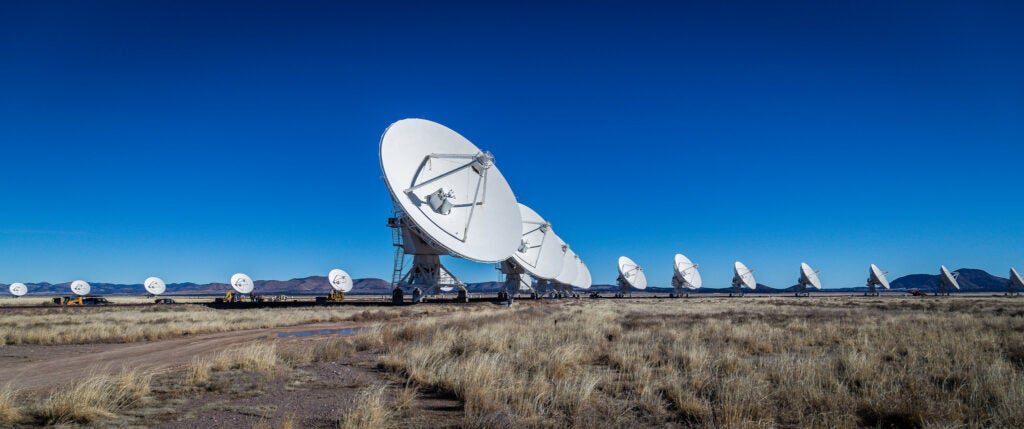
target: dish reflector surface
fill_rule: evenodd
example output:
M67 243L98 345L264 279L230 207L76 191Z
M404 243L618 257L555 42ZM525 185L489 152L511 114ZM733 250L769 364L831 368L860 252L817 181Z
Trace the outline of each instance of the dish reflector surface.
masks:
M801 263L801 277L805 280L806 284L808 284L815 288L820 290L822 287L818 273L813 270L807 263Z
M561 248L549 223L533 210L522 204L518 204L522 220L521 229L521 242L513 256L518 264L533 277L552 280L561 272L564 261Z
M583 280L578 281L577 287L584 289L589 289L592 285L592 278L589 269L585 263L580 258L579 272L578 277L582 276Z
M385 180L393 199L414 224L434 243L455 256L484 263L495 263L512 257L521 243L522 221L516 199L506 180L495 165L493 156L482 151L461 135L441 124L421 119L406 119L393 123L383 134L380 145L380 161Z
M26 295L28 291L28 289L26 285L22 283L12 283L9 287L10 293L15 296L18 297Z
M873 282L880 285L886 289L890 289L890 285L888 281L884 272L878 267L874 264L870 264L870 276Z
M254 284L251 278L247 275L243 273L235 273L231 278L231 287L236 291L243 294L248 294L254 291Z
M349 274L343 270L339 269L332 269L328 275L328 279L331 286L335 291L348 292L353 289L353 281Z
M554 280L562 284L568 285L572 285L576 278L579 265L577 262L575 253L559 238L560 246L558 247L566 249L563 255L563 264L562 269L558 276L556 276Z
M947 284L959 290L960 287L956 278L944 265L940 267L942 277Z
M72 292L76 294L81 296L88 295L91 291L91 285L83 280L74 280L70 285Z
M647 280L642 268L631 259L625 256L620 256L618 260L618 268L620 274L632 288L640 290L646 289L647 285Z
M149 294L155 295L159 295L164 293L166 289L166 285L164 281L157 277L148 277L144 283L144 287Z
M674 258L674 269L677 276L682 280L683 286L689 289L699 289L702 285L702 278L698 270L698 266L689 259L685 255L677 253Z
M1020 288L1024 288L1024 280L1021 276L1015 269L1016 268L1011 268L1010 273L1010 280L1016 287Z
M740 280L744 286L750 289L756 289L756 281L751 270L744 264L737 260L734 264L734 276Z

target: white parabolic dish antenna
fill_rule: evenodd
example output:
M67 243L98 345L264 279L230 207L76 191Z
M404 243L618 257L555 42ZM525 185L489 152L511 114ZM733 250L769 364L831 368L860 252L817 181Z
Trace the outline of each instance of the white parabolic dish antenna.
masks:
M26 295L28 291L28 289L26 285L22 283L13 283L9 286L9 290L12 295L19 297Z
M353 289L353 280L344 270L338 269L332 269L328 275L328 279L332 288L337 291L348 292Z
M592 281L590 275L589 270L585 263L577 255L576 261L577 263L577 273L576 277L573 282L572 286L581 289L589 289L591 285Z
M422 119L405 119L394 123L383 134L380 145L380 161L385 180L393 199L401 210L415 225L429 243L440 247L455 256L483 263L497 263L513 256L521 242L522 221L516 199L508 183L496 166L492 154L482 151L461 135L443 125Z
M91 285L85 281L81 280L74 280L70 285L72 292L80 296L88 295L91 291Z
M618 268L620 275L626 282L629 286L635 289L640 290L646 289L647 285L647 280L642 268L630 258L625 256L620 256L618 259Z
M144 287L149 294L155 295L159 295L164 293L166 289L166 285L164 281L157 277L148 277L144 283Z
M561 248L562 241L558 240L549 223L533 210L522 204L518 204L520 213L522 219L520 244L513 255L517 264L533 277L544 279L553 279L561 273L564 262L564 254Z
M1016 268L1011 268L1010 273L1010 282L1014 285L1019 288L1024 288L1024 278L1014 269Z
M960 289L957 279L943 264L940 269L941 273L941 277L940 281L945 283L949 285L958 290Z
M739 261L734 262L734 279L738 279L742 284L743 286L753 290L756 289L756 281L752 272L746 265Z
M688 289L699 289L702 285L702 278L698 270L698 266L683 254L676 254L674 258L674 272L676 278L682 286Z
M579 265L577 261L575 253L559 238L559 247L564 248L563 261L563 265L561 271L558 276L555 277L555 281L564 285L572 285L576 278L578 273Z
M881 286L886 289L890 289L890 285L887 279L885 274L879 267L874 264L870 264L870 280L872 284L882 285Z
M809 285L815 288L820 290L822 287L818 273L813 270L807 263L801 263L801 282L806 285Z
M231 278L231 287L239 293L244 294L248 294L254 291L254 284L252 280L248 275L241 273L235 273Z

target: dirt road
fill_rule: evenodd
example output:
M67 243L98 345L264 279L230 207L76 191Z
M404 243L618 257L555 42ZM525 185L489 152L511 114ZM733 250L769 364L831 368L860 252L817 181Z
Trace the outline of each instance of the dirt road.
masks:
M200 335L153 342L117 344L95 344L48 346L33 345L0 347L0 386L7 385L14 389L41 390L88 376L92 374L118 372L123 369L163 370L188 364L193 357L214 353L234 344L278 338L280 333L291 334L327 330L332 331L367 326L367 323L345 322L301 325L285 327L247 330Z

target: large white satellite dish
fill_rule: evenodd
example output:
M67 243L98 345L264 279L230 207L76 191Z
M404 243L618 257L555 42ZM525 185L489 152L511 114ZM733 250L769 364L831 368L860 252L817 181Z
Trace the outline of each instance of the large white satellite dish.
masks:
M149 294L154 295L159 295L164 293L166 289L166 285L164 281L157 277L150 277L145 280L143 285L145 289Z
M333 290L343 292L348 292L352 290L354 285L353 281L349 274L343 270L339 269L332 269L328 275L328 280Z
M572 249L568 245L564 245L565 251L563 258L563 268L560 274L554 280L553 287L557 298L571 294L572 289L572 285L576 280L579 275L579 268L578 257Z
M564 253L561 247L563 243L557 238L550 224L532 209L522 204L518 204L522 220L520 244L511 258L504 261L500 264L500 269L505 275L505 284L503 290L506 295L498 298L509 299L521 289L522 277L549 280L553 279L561 273L564 262Z
M75 295L83 296L88 295L91 291L91 286L88 282L81 280L75 280L70 284L70 288Z
M808 286L812 287L815 289L820 290L822 287L818 272L813 270L808 263L802 262L800 266L800 273L798 281L798 287L797 296L804 295L809 295Z
M699 289L702 285L702 278L698 270L699 266L684 255L677 253L674 257L674 265L673 276L671 284L675 290L675 296L680 296L686 294L690 291Z
M1011 267L1010 272L1008 283L1008 294L1017 294L1016 290L1024 289L1024 279L1015 269Z
M9 284L9 290L12 295L16 297L20 297L25 295L28 293L28 289L26 285L22 283L16 283Z
M734 264L734 277L732 283L733 291L730 295L736 294L742 297L743 293L742 288L744 287L748 289L755 290L756 288L756 279L754 278L753 271L740 261L736 261Z
M939 289L938 294L949 294L948 288L959 290L960 288L957 278L959 273L951 273L943 264L940 268L940 272Z
M876 287L880 286L886 289L890 289L890 284L886 277L887 273L882 271L879 267L874 264L870 264L869 271L869 277L867 281L867 286L870 290L864 295L870 295L877 296L878 294Z
M646 276L641 266L627 256L619 256L617 263L619 274L617 281L620 288L619 296L623 296L628 292L632 290L643 290L647 288L647 281Z
M465 287L440 263L440 256L449 255L484 263L497 263L512 257L521 243L522 218L513 192L494 162L494 157L488 152L482 151L458 133L442 125L422 119L403 119L389 126L382 136L380 144L380 162L385 181L395 204L396 214L389 222L390 226L400 230L401 241L395 243L399 251L413 255L413 264L407 274L392 281L397 288L421 287L436 294L443 287L459 286L461 297L465 297ZM396 272L401 272L404 257L396 257ZM400 289L396 291L396 299L401 299Z
M254 288L254 283L251 278L247 275L243 273L237 273L231 276L231 287L237 292L243 294L248 294L253 292Z

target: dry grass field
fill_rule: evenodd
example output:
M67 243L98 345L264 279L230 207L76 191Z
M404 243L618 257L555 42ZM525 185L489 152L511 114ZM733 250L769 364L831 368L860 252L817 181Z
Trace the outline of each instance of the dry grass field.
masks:
M194 359L189 366L158 374L131 372L104 374L45 393L0 391L0 422L19 425L58 424L268 427L732 427L1024 427L1024 300L988 298L819 297L807 299L773 297L754 299L567 300L559 302L519 302L511 309L479 304L452 312L381 322L355 336L255 342ZM337 409L320 406L323 401L340 404Z

